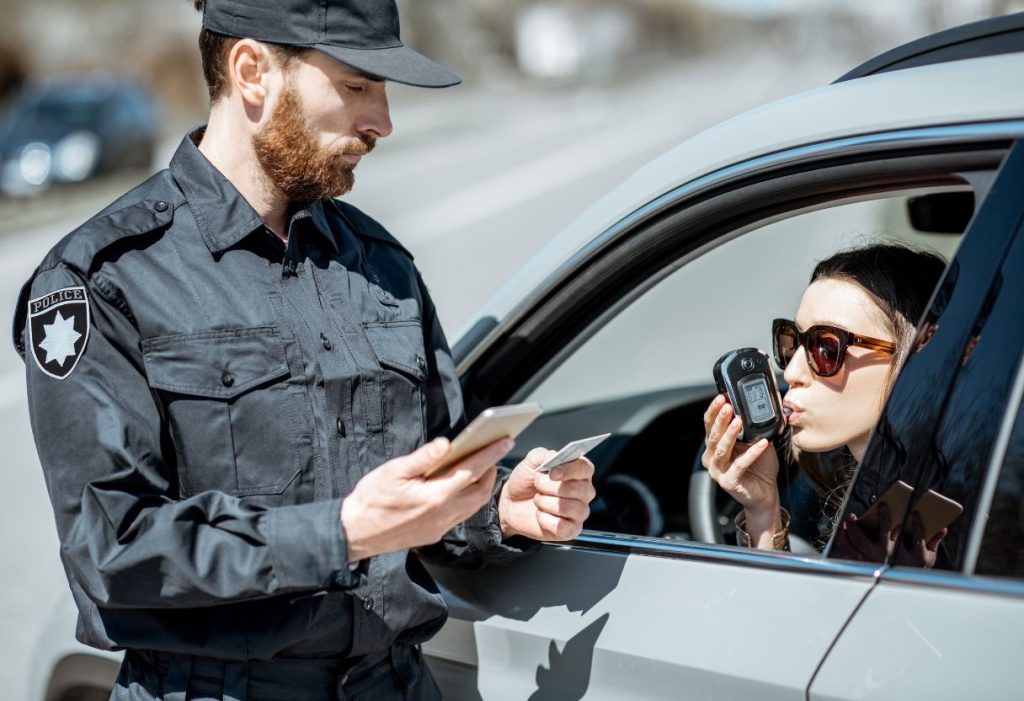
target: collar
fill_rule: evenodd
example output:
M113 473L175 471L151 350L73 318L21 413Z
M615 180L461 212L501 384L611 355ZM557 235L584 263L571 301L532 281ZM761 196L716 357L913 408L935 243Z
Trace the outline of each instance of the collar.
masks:
M205 126L200 126L186 135L172 157L169 167L171 174L184 193L201 236L211 252L220 252L234 245L253 232L265 226L264 220L234 186L199 150L197 145L205 130ZM331 229L323 211L323 203L318 201L298 210L291 221L308 217L318 232L338 251L338 244L330 233Z
M336 253L340 253L340 249L333 228L327 218L324 210L327 205L327 201L316 201L304 209L308 212L315 229L325 238Z
M411 260L415 257L406 248L380 224L357 208L341 199L334 199L322 203L321 213L339 218L343 222L345 227L358 237L375 239L392 245L404 252Z
M190 132L185 136L172 158L169 167L171 173L184 194L200 233L211 252L223 251L266 223L242 195L199 150L197 144L206 129L202 126Z

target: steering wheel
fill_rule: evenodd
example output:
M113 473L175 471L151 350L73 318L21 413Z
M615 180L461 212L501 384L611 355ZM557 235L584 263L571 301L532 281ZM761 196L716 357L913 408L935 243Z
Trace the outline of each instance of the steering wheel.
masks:
M628 474L615 473L600 481L598 488L598 497L591 503L591 514L585 523L588 529L609 531L618 533L648 536L660 536L664 528L664 518L657 498L652 490L645 483Z
M694 462L688 492L688 510L692 536L695 541L709 543L726 544L726 535L735 533L734 519L741 509L738 503L730 499L727 507L720 510L717 505L720 490L702 465L701 459L705 446L702 440ZM811 554L819 552L805 539L789 532L790 552Z

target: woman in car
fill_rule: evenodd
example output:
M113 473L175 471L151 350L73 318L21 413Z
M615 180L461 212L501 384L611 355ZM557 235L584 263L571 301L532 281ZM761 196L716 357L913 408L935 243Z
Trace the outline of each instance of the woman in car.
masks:
M862 459L893 382L913 344L916 326L946 265L937 255L896 245L876 244L841 252L817 264L793 321L778 319L773 324L773 351L789 387L783 402L789 434L788 449L781 451L788 472L801 471L810 479L823 502L821 531L830 535L857 463ZM713 480L744 508L736 518L738 544L764 549L788 549L789 513L782 507L778 483L779 455L765 439L748 446L736 440L742 425L723 395L715 396L704 416L706 441L702 462ZM892 551L896 536L888 512L882 507L877 534L872 537L852 519L841 525L837 543L847 557L879 561ZM920 523L911 522L918 558L931 563L944 531L925 543L920 536Z

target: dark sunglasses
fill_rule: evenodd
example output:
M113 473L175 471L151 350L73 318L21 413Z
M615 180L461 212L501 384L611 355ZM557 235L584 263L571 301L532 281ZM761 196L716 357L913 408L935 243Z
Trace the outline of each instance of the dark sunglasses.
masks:
M775 361L781 370L785 369L800 346L804 347L808 364L815 375L822 377L832 377L841 369L848 347L857 346L894 354L897 346L891 342L859 335L838 327L827 325L815 325L802 332L797 328L795 322L784 319L774 319L772 329L773 350Z

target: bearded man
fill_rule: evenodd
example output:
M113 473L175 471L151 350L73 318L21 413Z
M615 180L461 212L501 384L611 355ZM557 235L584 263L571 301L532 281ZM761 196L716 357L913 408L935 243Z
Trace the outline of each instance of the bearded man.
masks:
M578 535L592 498L592 465L584 459L565 466L559 481L535 471L551 451L536 449L510 473L495 466L512 446L506 439L483 449L439 476L426 478L450 451L447 441L465 422L458 378L433 304L408 252L381 225L337 198L352 188L357 162L391 131L385 80L438 88L459 82L458 76L400 43L397 9L391 0L206 0L200 46L212 103L207 126L187 135L165 169L96 215L50 251L25 286L15 320L15 344L26 360L31 419L61 541L61 556L79 612L78 639L97 648L126 651L112 699L431 699L440 696L417 647L444 624L447 609L419 557L472 566L517 557L539 539L564 540Z

